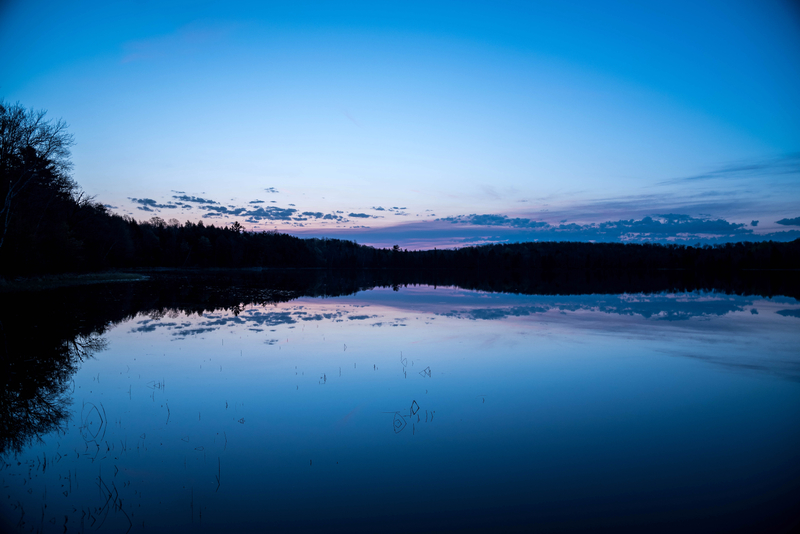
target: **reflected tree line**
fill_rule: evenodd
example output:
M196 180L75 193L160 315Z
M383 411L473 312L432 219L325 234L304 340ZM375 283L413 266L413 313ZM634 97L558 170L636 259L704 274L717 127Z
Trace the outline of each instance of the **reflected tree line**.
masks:
M104 348L103 333L113 325L143 313L158 319L173 311L199 315L221 309L237 313L247 304L268 305L304 297L337 297L376 287L397 289L416 285L451 286L492 292L549 295L677 292L703 290L762 296L788 295L800 298L800 284L795 276L778 273L738 276L713 275L693 272L661 271L655 273L592 271L553 271L537 274L509 271L490 278L470 270L379 269L321 270L276 269L260 271L215 270L153 272L149 281L68 288L31 293L6 293L0 315L0 374L3 386L0 396L0 454L18 452L37 437L64 428L70 411L73 375L82 362Z
M2 386L0 393L0 456L8 452L18 452L44 434L66 430L71 403L72 377L82 362L104 348L105 343L101 336L104 326L93 328L81 322L73 320L69 313L51 316L47 310L47 303L39 303L39 309L25 313L24 306L4 307L0 319L1 364ZM14 303L12 297L7 304Z

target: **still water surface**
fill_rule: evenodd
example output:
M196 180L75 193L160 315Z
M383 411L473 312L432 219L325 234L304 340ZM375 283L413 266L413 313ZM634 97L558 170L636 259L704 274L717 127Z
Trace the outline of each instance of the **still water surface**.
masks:
M557 531L781 531L795 523L800 483L800 304L792 297L745 297L711 292L568 296L513 295L421 286L370 290L335 298L303 298L267 305L247 304L200 314L171 309L140 313L112 325L100 336L81 338L86 354L67 381L68 419L62 427L3 455L1 513L9 528L23 532L408 531L524 530Z

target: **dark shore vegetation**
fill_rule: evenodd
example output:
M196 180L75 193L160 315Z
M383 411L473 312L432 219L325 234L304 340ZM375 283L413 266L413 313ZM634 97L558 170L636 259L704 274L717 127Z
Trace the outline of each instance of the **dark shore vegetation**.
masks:
M379 249L339 239L303 239L276 232L247 232L232 226L220 227L187 221L181 224L174 220L167 223L156 217L144 222L109 213L102 205L70 194L51 194L49 199L37 198L33 189L20 201L19 213L11 219L5 242L0 249L0 275L8 278L72 272L94 272L112 269L148 268L237 268L422 269L505 271L598 270L641 270L678 269L698 271L738 271L748 269L800 269L800 240L789 242L746 242L699 246L648 244L553 242L495 244L448 250L409 251L398 249ZM46 209L35 206L48 203Z
M0 102L0 279L9 280L67 273L94 273L118 269L257 268L390 269L459 272L479 273L486 278L526 277L564 270L621 272L628 271L684 270L718 275L750 269L788 270L800 268L800 240L789 242L730 243L712 246L566 242L495 244L448 250L408 251L399 248L379 249L339 239L302 239L279 232L246 232L238 222L224 227L152 217L145 222L111 213L105 206L84 194L71 176L70 147L73 141L63 122L46 120L44 113ZM24 283L11 287L35 287L37 283Z

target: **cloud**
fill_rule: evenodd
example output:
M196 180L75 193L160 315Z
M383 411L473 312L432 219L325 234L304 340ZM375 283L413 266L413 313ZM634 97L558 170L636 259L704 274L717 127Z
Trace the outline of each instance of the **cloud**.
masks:
M275 194L279 193L279 192L276 188L272 187L271 187L263 189L265 192Z
M148 208L169 209L173 209L178 208L178 205L172 203L166 204L160 204L156 201L152 199L148 198L141 199L128 197L132 202ZM144 211L152 211L152 209L143 209L142 207L138 207Z
M686 177L672 179L660 182L659 185L693 182L715 179L748 178L767 175L775 176L795 174L800 174L800 153L794 153L774 158L741 162L725 166L709 172Z
M690 214L696 217L708 217L712 214L717 217L749 222L757 213L762 221L759 227L760 231L764 223L762 217L766 217L773 212L778 218L788 210L794 210L794 206L789 199L794 197L779 187L751 189L750 184L739 184L743 187L728 186L720 190L697 191L695 188L683 187L670 191L664 190L657 193L641 193L602 198L588 199L581 202L573 202L567 198L563 204L551 203L538 210L530 209L518 216L528 217L534 220L544 219L552 223L564 219L577 222L613 221L619 219L639 218L667 213Z
M752 220L751 222L751 226L756 227L757 227L757 226L759 222L758 220Z
M539 228L548 227L549 223L533 221L526 218L516 218L512 219L505 215L489 214L480 215L472 214L470 215L463 215L438 219L436 220L446 221L455 224L464 224L486 226L505 226L517 228Z
M482 185L481 188L482 191L485 196L488 197L495 199L500 199L500 195L497 192L494 187L487 185Z
M173 198L185 202L190 202L202 204L218 204L218 202L211 200L205 199L198 197L187 195L173 195L172 199Z
M321 212L303 212L302 215L309 217L317 218L321 218L325 215Z
M345 117L349 119L353 124L360 128L361 124L351 115L347 109L343 109L342 111Z
M775 222L778 224L789 226L800 226L800 217L794 217L796 218L789 219L785 218Z
M380 207L372 207L373 210L380 211L385 211L385 208L378 206Z
M204 205L199 207L199 209L204 210L215 213L219 215L228 215L239 216L243 214L247 211L245 208L231 208L224 206L212 206ZM211 216L208 214L203 217Z
M684 235L705 236L737 236L752 235L752 230L739 223L731 223L722 219L703 219L680 215L657 215L661 220L645 217L640 220L624 220L601 223L597 225L560 225L558 229L574 229L584 231L595 232L599 235L607 235L620 238L630 234L645 236L666 238Z
M244 213L248 222L257 222L263 220L280 220L289 221L296 212L297 214L297 210L292 208L280 208L276 206L264 206Z
M259 206L254 208L236 207L230 207L215 205L203 205L198 208L207 212L203 218L212 218L224 216L244 217L247 222L254 223L265 220L278 220L282 221L303 220L308 220L304 218L295 218L297 210L290 208L286 209L275 206Z
M501 215L466 215L434 220L360 230L339 228L298 230L295 234L305 237L330 237L355 240L360 243L372 245L380 248L400 243L406 248L441 248L477 245L491 243L508 243L538 241L620 242L643 243L709 244L744 241L759 241L766 240L789 241L800 237L800 230L795 230L759 235L754 233L752 227L718 218L702 218L672 213L632 219L613 220L600 223L577 224L551 224L523 219L514 219Z
M360 218L370 218L370 215L363 213L349 213L348 215L349 217Z
M255 204L264 203L264 201L256 199L249 202L249 204Z

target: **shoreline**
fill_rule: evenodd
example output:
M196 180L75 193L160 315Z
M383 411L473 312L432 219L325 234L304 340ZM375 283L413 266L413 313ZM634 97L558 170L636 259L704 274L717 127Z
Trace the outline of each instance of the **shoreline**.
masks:
M129 272L103 272L99 273L73 274L46 275L8 280L0 278L0 293L39 291L65 287L121 282L132 282L148 280L150 276Z

